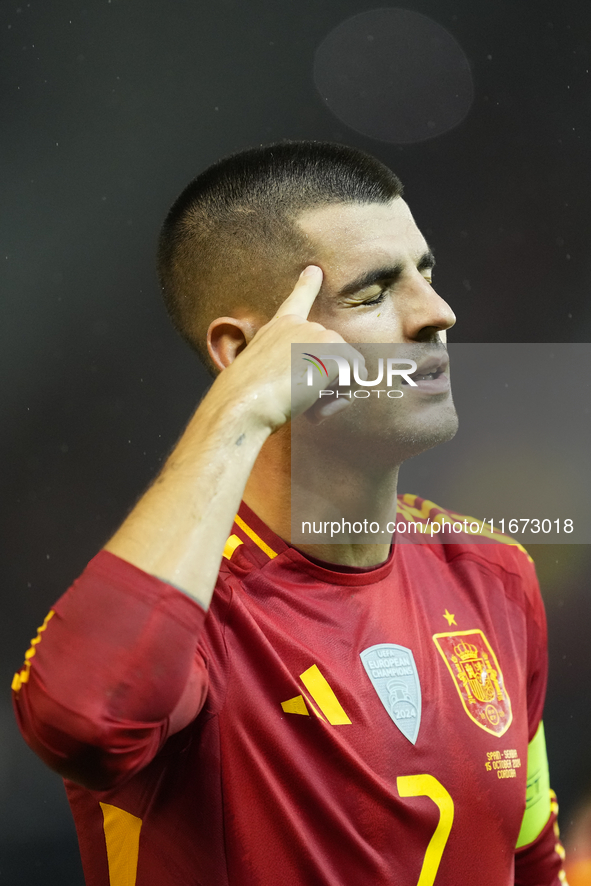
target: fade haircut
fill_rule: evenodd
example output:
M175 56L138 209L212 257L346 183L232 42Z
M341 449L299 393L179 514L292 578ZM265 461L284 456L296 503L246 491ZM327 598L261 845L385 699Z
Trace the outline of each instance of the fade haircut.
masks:
M307 264L314 263L314 246L295 222L304 212L331 204L349 204L388 203L402 194L402 185L393 172L373 157L359 150L338 144L307 141L295 141L268 145L234 154L209 167L189 184L172 206L159 235L158 270L166 307L174 325L181 335L198 353L208 369L214 369L205 346L207 329L214 318L254 308L261 317L269 318L294 285L298 275Z

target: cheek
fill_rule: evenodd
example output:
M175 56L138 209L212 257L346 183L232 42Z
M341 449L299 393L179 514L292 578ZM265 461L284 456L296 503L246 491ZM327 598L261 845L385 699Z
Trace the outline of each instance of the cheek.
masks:
M373 310L364 312L360 310L340 308L329 304L322 304L314 305L309 316L309 320L320 323L328 329L338 333L349 343L366 342L385 343L403 341L401 320L391 303L387 300Z
M400 342L404 340L402 326L399 317L390 304L386 302L363 316L359 316L354 323L348 324L347 336L349 341L384 343Z

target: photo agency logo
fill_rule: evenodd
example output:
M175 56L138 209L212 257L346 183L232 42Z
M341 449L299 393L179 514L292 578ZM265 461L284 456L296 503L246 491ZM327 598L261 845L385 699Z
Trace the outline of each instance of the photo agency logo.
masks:
M306 374L306 384L311 387L314 383L315 369L323 378L329 379L330 375L324 361L332 360L337 363L338 373L334 378L338 385L336 389L321 389L317 397L343 397L363 399L375 394L378 398L384 393L391 399L398 399L404 396L403 390L395 385L400 381L415 388L419 385L411 376L417 372L418 366L414 360L391 357L378 357L376 378L372 380L362 377L363 371L358 358L353 358L352 365L353 382L360 387L351 392L351 363L346 357L336 354L322 354L318 356L305 351L301 358L309 364ZM385 384L386 388L377 388L380 384Z
M586 368L591 360L591 343L454 343L428 342L311 342L292 344L292 400L296 417L291 424L291 542L298 544L381 542L395 533L397 541L418 544L455 543L529 545L541 544L589 545L591 537L591 410L580 407L591 390ZM396 460L405 460L399 501L382 510L377 497L370 494L357 505L350 499L347 485L329 481L332 469L339 463L358 476L383 464L385 469ZM462 432L448 445L456 426L450 374L451 364ZM426 499L416 498L417 488L425 488ZM552 371L539 373L540 365Z

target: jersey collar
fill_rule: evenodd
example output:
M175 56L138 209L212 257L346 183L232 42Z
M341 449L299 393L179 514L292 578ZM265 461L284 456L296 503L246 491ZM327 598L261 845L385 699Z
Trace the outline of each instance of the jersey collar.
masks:
M277 566L287 566L291 572L294 568L328 584L336 585L359 586L367 585L381 580L392 571L395 552L395 545L391 546L389 557L385 562L376 567L366 570L349 569L342 571L323 561L312 560L277 536L243 501L235 520L232 532L225 549L225 557L229 552L231 558L232 550L242 544L247 547L249 556L259 567L264 568L272 562Z

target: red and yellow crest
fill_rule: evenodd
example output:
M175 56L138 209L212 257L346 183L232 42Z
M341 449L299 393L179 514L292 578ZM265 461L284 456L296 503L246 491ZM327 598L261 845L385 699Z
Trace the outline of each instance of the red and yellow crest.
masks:
M471 630L434 634L433 639L451 674L466 713L480 727L493 735L500 736L505 733L512 721L511 703L497 658L482 630Z

